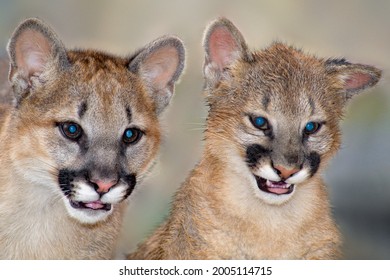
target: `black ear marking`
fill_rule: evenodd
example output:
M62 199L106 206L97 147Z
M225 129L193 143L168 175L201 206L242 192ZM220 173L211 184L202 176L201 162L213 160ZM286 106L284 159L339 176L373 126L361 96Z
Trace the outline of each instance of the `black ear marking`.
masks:
M350 61L349 63L345 58L330 58L325 61L325 65L328 67L335 66L342 66L351 65Z
M356 64L349 62L346 59L342 58L340 59L329 59L325 61L325 67L330 77L335 78L337 83L341 84L342 89L345 95L345 99L349 99L358 93L377 84L380 79L382 74L381 70L375 67L368 65L360 64Z

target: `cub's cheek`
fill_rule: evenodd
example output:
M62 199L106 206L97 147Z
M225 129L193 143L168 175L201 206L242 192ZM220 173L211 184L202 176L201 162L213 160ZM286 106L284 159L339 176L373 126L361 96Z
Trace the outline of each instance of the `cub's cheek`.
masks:
M313 176L318 170L320 166L321 162L321 156L316 152L311 152L306 158L307 164L305 165L309 166L307 168L310 175L311 176Z
M99 196L97 192L91 186L86 184L86 183L81 182L77 184L74 193L74 200L81 201L94 201L99 199Z
M126 198L130 196L134 189L134 187L128 187L123 184L120 185L113 188L108 192L101 197L101 201L104 203L115 204L119 203L126 199Z
M296 173L291 177L289 178L285 181L286 183L295 185L303 182L312 176L309 170L305 168Z

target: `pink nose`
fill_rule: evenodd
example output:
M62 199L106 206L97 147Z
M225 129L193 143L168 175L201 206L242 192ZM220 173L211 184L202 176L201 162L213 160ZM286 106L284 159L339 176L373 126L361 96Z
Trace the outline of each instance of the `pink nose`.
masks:
M288 169L282 166L278 165L277 164L274 168L277 170L282 179L286 179L288 178L299 171L300 170L295 168L289 169Z
M114 185L116 185L118 181L116 180L107 181L103 180L91 180L91 182L92 182L98 186L97 192L101 193L105 193L109 191Z

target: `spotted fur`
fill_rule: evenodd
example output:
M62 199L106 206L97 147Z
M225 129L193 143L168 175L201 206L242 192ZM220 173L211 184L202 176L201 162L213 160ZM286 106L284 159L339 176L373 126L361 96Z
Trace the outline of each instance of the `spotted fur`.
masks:
M10 39L8 46L10 61L9 77L13 90L14 106L10 102L1 109L0 118L0 259L106 259L113 258L125 208L157 156L162 135L160 126L161 114L171 99L175 84L183 70L184 62L184 46L178 38L170 36L161 37L142 48L130 57L120 57L93 50L67 50L52 29L39 19L28 19L19 25ZM138 136L131 141L124 141L124 133L132 128L132 135Z
M204 73L205 83L204 92L210 105L205 134L205 147L201 160L175 195L170 215L166 221L130 255L130 259L331 259L340 257L340 235L332 217L326 187L321 178L321 173L340 145L340 133L339 122L348 99L364 89L377 84L382 72L371 66L350 63L343 60L328 60L319 58L277 41L265 49L250 52L241 33L229 20L223 18L215 21L207 28L204 41L205 55ZM308 122L315 122L316 131L312 133L304 130ZM259 128L255 126L254 117L262 117L266 119Z

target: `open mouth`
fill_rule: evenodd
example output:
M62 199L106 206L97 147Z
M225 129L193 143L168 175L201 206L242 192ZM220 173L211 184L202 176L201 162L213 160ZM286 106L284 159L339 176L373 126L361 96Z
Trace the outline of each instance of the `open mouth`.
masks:
M107 211L111 210L111 204L106 203L102 203L101 201L86 202L76 201L70 200L70 204L73 208L78 209L83 209L100 210Z
M255 176L259 189L265 192L274 194L279 195L289 194L293 192L294 188L294 185L281 181L277 182L269 180L256 176Z

